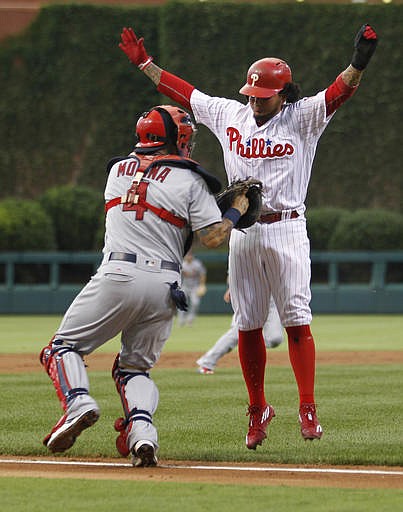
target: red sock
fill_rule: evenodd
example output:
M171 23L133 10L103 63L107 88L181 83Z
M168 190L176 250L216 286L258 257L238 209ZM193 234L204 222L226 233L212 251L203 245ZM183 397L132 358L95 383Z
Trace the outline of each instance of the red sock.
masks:
M264 391L264 382L266 362L266 349L262 331L262 327L251 331L239 331L239 339L238 352L243 375L249 396L250 405L256 405L262 407L266 405L266 401Z
M311 333L309 325L288 327L287 326L289 357L294 373L298 388L299 394L300 404L305 403L314 403L315 360L315 347L314 340Z

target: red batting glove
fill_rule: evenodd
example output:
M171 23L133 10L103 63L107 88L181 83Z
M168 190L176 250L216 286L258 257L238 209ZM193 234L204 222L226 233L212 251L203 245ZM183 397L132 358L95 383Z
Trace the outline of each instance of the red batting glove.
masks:
M377 39L377 35L375 31L370 25L366 25L365 28L363 35L366 40L373 39Z
M119 43L119 47L127 56L132 63L136 65L143 71L152 61L153 57L148 55L144 46L144 38L142 37L138 39L132 28L128 28L124 27L121 36L122 43Z

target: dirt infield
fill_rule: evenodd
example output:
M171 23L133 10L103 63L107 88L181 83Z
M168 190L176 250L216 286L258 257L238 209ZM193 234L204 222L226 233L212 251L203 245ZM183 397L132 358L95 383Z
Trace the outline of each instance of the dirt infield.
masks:
M164 482L178 481L183 482L216 483L246 485L279 485L313 487L318 487L403 489L403 467L303 466L239 463L234 464L197 462L193 461L161 461L157 468L132 468L128 459L73 459L65 457L13 457L0 454L0 476L88 479L107 479ZM330 352L318 353L317 364L403 364L403 351L391 351L389 352ZM15 355L0 354L0 373L29 373L42 370L37 354L20 354L17 359ZM176 353L167 353L162 355L158 364L158 368L195 368L195 360L200 356L200 352ZM90 371L109 371L114 358L113 354L92 354L86 361ZM287 352L274 352L270 352L270 364L274 366L289 365ZM220 362L221 368L239 365L237 352L226 355ZM210 376L201 378L215 378Z
M330 364L353 365L368 364L403 364L403 351L370 351L366 352L362 351L358 352L350 351L352 352L322 352L317 354L317 365ZM43 371L39 361L39 354L30 354L19 354L18 357L14 354L0 354L0 373L11 373ZM164 352L161 357L156 368L189 368L196 367L195 361L201 356L201 352L190 352L176 353ZM89 371L110 371L114 360L114 355L106 353L95 353L85 359ZM268 362L270 366L284 366L289 365L288 353L284 352L279 352L271 351L268 357ZM233 352L226 355L220 362L219 368L227 368L239 365L237 352Z
M171 482L216 483L242 485L280 485L310 487L328 487L366 489L371 488L394 489L403 489L403 468L373 467L348 467L344 466L330 467L321 466L317 467L259 464L216 464L203 462L161 461L157 468L133 468L128 461L121 459L74 460L60 457L35 458L9 457L0 457L0 476L85 479L147 481L158 482Z

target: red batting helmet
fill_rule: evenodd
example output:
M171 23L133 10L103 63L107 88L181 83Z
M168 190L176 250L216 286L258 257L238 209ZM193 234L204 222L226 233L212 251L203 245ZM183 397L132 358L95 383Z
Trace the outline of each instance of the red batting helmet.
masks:
M177 148L178 154L185 157L189 157L191 152L193 135L196 133L196 129L189 114L185 111L178 107L167 105L163 105L155 107L149 111L142 114L136 125L136 133L138 141L135 147L137 153L151 153L168 145L172 145Z
M262 98L267 98L272 96L281 91L286 83L292 82L292 78L291 69L285 61L277 58L263 58L253 63L250 67L247 74L247 83L241 88L239 92L244 95Z

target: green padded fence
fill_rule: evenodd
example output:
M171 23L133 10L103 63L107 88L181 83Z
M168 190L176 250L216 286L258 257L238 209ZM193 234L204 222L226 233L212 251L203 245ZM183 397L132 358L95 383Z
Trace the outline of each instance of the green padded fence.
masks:
M312 267L312 309L314 313L403 313L403 251L390 252L315 252L311 253ZM70 253L66 252L48 253L0 253L0 314L62 314L89 278L95 271L101 260L100 253ZM201 302L200 314L231 313L231 307L222 300L225 289L227 257L226 252L209 252L194 253L206 264L208 279L208 291Z

